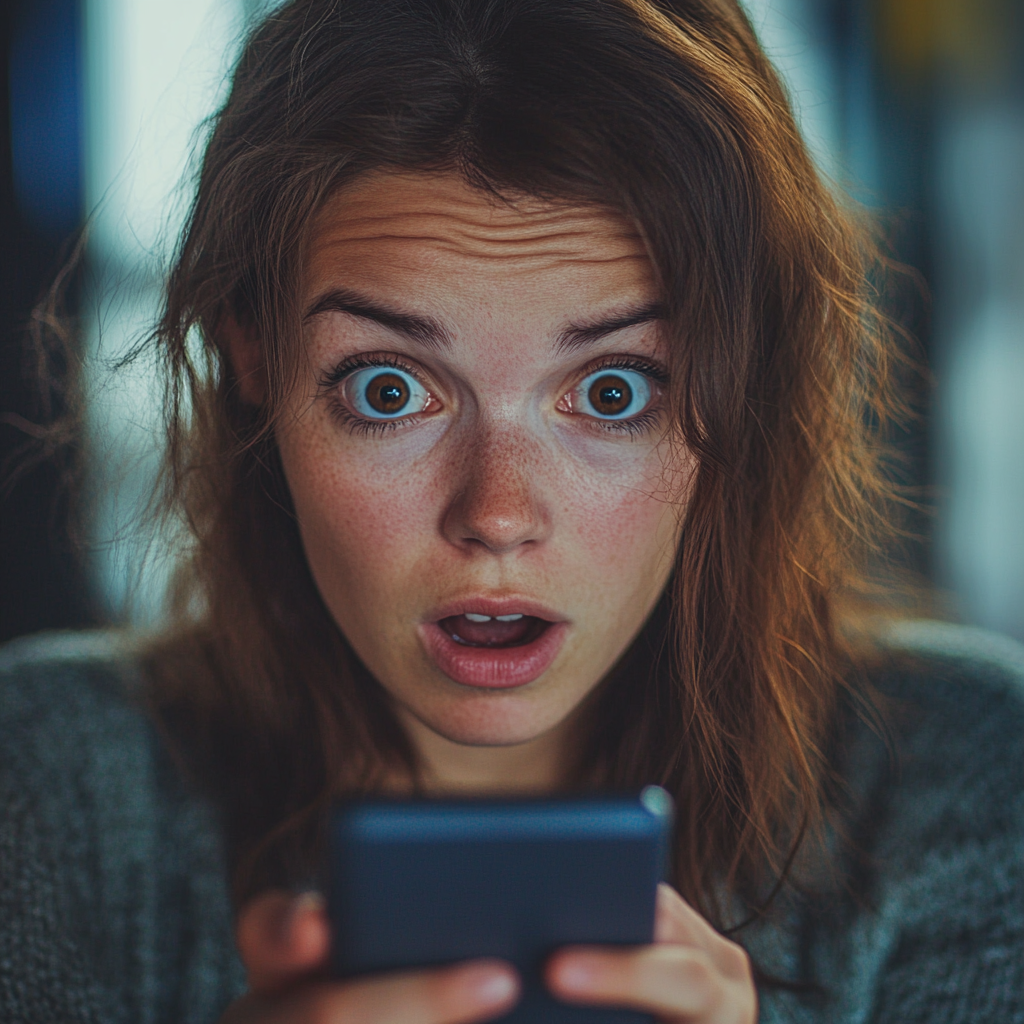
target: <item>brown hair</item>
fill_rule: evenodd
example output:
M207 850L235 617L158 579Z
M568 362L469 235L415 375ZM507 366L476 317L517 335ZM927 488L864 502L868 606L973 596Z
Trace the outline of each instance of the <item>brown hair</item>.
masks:
M169 282L165 312L154 337L169 366L167 501L184 515L194 543L177 581L178 625L150 653L157 713L225 807L238 899L303 870L314 822L332 795L373 789L396 764L415 776L415 759L377 683L363 670L322 603L305 562L273 438L274 412L294 373L299 341L298 283L313 216L340 186L371 169L456 172L497 198L519 194L602 205L634 219L646 239L667 308L674 416L700 465L669 588L627 656L589 701L587 746L576 784L623 788L658 782L674 793L681 821L673 876L683 895L723 925L720 888L758 900L783 876L803 834L823 822L829 734L849 669L837 626L837 602L857 586L866 545L886 527L880 509L889 492L880 467L879 429L895 409L889 365L895 351L873 303L868 277L877 260L869 236L818 177L794 123L783 88L735 0L294 0L272 13L248 40L206 150L196 198ZM259 411L241 401L221 331L228 316L249 325L264 346L269 398Z

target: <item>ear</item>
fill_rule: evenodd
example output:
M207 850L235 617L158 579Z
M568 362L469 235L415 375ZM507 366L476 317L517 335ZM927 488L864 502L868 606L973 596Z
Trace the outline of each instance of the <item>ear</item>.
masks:
M233 314L225 313L217 327L223 341L230 366L237 381L238 392L244 403L254 406L260 406L265 402L267 395L267 375L261 344L253 327L241 325Z

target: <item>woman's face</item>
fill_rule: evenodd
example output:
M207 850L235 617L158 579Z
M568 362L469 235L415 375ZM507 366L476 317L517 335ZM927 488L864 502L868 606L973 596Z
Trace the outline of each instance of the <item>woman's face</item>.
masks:
M277 430L280 450L311 572L336 623L414 731L458 744L493 747L528 743L555 731L610 669L638 632L670 575L690 473L688 459L669 434L663 394L666 366L654 276L641 239L628 221L608 212L529 201L499 205L454 177L381 175L363 179L327 205L314 231L303 297L308 362L287 401Z

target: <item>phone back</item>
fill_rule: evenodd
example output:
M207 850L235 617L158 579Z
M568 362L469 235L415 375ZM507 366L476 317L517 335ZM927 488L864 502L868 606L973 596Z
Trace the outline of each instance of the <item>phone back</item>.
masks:
M664 791L650 786L640 797L498 802L458 801L361 802L340 806L333 819L329 911L332 919L334 965L339 977L440 964L484 956L498 957L515 963L524 981L523 999L501 1020L511 1024L636 1024L651 1018L632 1011L577 1007L556 1001L543 986L540 972L549 953L566 944L643 944L652 941L657 883L662 879L671 824L671 801Z

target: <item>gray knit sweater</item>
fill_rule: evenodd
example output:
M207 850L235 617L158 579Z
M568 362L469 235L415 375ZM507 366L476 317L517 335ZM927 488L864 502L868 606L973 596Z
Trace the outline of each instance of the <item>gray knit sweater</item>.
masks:
M129 646L110 634L61 635L18 640L0 652L0 1022L210 1022L244 986L234 944L216 815L181 781L152 725L130 698L136 678ZM849 801L842 895L786 897L781 918L744 936L757 961L772 974L804 983L797 991L768 986L761 992L761 1021L897 1024L1024 1024L1024 649L998 637L930 623L911 623L891 630L890 643L919 653L918 662L880 672L873 682L896 701L897 757L866 728L855 727L841 755Z

